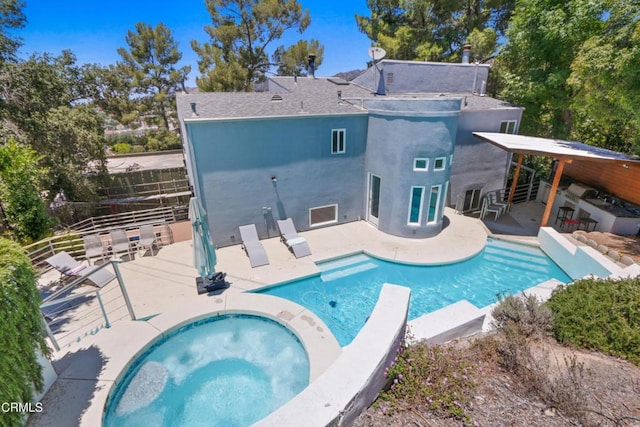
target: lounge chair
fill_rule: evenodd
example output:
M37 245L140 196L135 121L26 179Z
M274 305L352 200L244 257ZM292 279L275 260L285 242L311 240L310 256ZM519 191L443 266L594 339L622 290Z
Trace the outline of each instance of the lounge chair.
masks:
M157 247L157 239L153 225L144 225L139 227L139 239L137 245L138 253L141 249L148 248L151 250L152 256L154 247Z
M115 278L116 276L104 268L99 270L98 267L87 266L78 262L66 252L63 251L48 258L45 261L63 275L69 278L73 278L86 277L88 281L99 288L101 288Z
M82 237L83 242L85 251L85 256L88 262L91 263L91 258L98 256L102 261L106 255L105 250L102 243L102 240L99 234L90 234Z
M131 258L131 246L130 241L125 230L117 229L110 231L111 243L111 249L112 255L116 256L120 252L126 252Z
M281 239L289 248L294 254L296 258L311 255L310 249L305 239L298 234L291 218L288 218L284 220L276 220L281 235Z
M242 247L249 258L252 269L253 268L260 266L269 264L266 252L259 240L256 228L254 224L250 224L239 227L242 243Z

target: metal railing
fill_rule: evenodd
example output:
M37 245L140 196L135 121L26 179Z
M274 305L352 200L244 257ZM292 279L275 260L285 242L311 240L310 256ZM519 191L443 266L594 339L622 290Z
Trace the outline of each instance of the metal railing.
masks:
M540 185L540 181L534 181L524 184L517 185L515 189L512 203L516 204L519 203L523 203L531 200L535 200L537 195L538 189ZM510 188L511 187L507 187L504 192L505 201L509 200Z
M95 217L92 217L69 226L69 230L79 231L104 232L115 228L130 227L136 227L140 225L150 224L169 223L180 221L187 219L188 210L188 206L171 206L148 209Z
M44 298L40 306L43 325L46 333L55 349L59 352L61 345L67 345L79 340L84 336L96 334L101 328L109 328L114 321L125 319L137 320L118 266L121 260L111 259L101 265L88 275L76 279ZM111 286L74 293L78 286L88 279L97 271L110 266L113 269L118 286Z

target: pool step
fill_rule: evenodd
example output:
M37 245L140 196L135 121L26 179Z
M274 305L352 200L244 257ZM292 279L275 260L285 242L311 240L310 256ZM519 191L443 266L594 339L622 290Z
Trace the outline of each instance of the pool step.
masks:
M509 248L486 246L488 247L485 248L486 254L494 255L498 256L507 260L511 260L535 264L549 266L548 259L545 255L538 252L537 251L533 253L517 250L512 250Z
M361 253L361 254L354 255L337 259L332 261L322 262L318 263L317 265L321 272L325 272L365 262L368 262L372 259L366 255Z
M486 254L485 256L485 260L498 264L515 267L520 269L533 271L546 272L548 269L548 264L544 264L527 261L516 259L509 259L502 256L497 256Z
M365 271L379 267L376 264L369 262L361 264L352 267L338 270L327 273L321 273L321 281L325 282L348 276Z

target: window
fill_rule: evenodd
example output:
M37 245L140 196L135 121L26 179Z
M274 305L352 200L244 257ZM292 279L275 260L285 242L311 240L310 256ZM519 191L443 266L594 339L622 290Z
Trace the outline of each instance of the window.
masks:
M414 158L413 170L416 171L427 171L428 169L429 159L427 158Z
M425 187L417 187L413 186L415 187L411 187L411 192L408 222L409 225L419 225L421 220L424 193Z
M513 120L509 120L511 121L502 121L500 127L500 133L504 133L515 134L517 121Z
M439 208L440 198L441 185L436 186L432 186L431 189L429 199L429 207L428 212L427 223L438 221L437 220Z
M345 153L346 139L346 129L333 129L332 132L331 149L331 153L334 154Z
M449 165L450 167L453 163L453 155L452 153L449 157Z
M444 170L445 168L446 157L439 157L435 159L434 164L434 171Z
M330 224L337 223L338 219L337 215L338 213L338 205L336 204L316 207L309 209L310 227Z

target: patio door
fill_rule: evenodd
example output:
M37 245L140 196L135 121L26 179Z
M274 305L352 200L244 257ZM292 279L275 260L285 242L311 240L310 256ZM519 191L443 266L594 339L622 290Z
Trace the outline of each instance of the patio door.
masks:
M368 210L367 217L368 221L377 226L378 224L380 197L381 178L379 176L369 173L368 198Z

